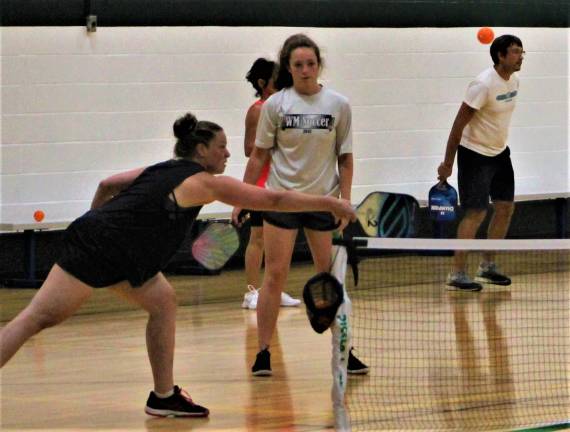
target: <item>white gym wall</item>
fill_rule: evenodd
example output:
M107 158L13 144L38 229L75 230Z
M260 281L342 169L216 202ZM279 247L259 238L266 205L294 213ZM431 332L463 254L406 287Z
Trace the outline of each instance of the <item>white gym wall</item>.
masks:
M322 82L348 96L353 106L354 151L356 160L353 200L356 204L369 191L380 190L409 193L423 200L436 180L436 167L442 159L448 134L469 81L492 62L488 52L489 46L478 43L475 28L352 29L261 27L99 27L95 33L87 33L83 27L1 27L1 75L0 222L32 222L34 209L44 209L47 221L70 221L87 210L99 181L111 174L170 158L174 140L170 129L176 118L190 110L200 118L219 122L227 132L232 156L226 173L241 179L246 161L243 152L244 115L255 93L244 77L252 62L259 56L274 58L285 37L296 32L306 32L320 45L325 62ZM520 73L521 89L511 128L510 143L515 167L517 194L569 192L568 107L569 30L565 28L494 28L496 34L513 33L522 39L527 53ZM203 213L229 213L229 208L218 203L206 207Z

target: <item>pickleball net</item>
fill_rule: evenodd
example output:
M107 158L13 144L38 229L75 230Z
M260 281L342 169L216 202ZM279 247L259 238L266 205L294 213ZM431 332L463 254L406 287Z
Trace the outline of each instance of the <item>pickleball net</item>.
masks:
M541 426L567 424L570 410L569 386L570 344L570 240L452 240L430 239L374 239L363 239L358 249L360 276L359 284L355 287L349 272L346 281L353 308L351 324L352 340L358 355L371 368L368 375L351 377L346 388L346 401L352 430L442 430L465 431L518 430ZM457 250L469 251L467 258L468 274L474 278L484 250L496 250L495 260L500 270L512 279L511 286L485 285L479 293L450 290L445 281L453 263L453 252Z

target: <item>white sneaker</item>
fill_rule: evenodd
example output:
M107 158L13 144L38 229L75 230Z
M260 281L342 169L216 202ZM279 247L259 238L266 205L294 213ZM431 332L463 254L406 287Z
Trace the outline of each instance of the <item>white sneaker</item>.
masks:
M301 304L301 300L292 298L291 296L284 292L282 292L281 295L281 306L288 307L298 306Z
M242 303L242 308L255 310L257 305L258 295L258 290L253 286L248 284L247 289L248 287L248 292L244 294L244 299Z
M257 306L257 303L259 295L259 290L252 285L248 285L248 292L244 294L244 299L242 303L242 308L246 309L255 310ZM291 296L284 292L282 292L280 305L284 307L292 307L301 305L301 300L292 298Z

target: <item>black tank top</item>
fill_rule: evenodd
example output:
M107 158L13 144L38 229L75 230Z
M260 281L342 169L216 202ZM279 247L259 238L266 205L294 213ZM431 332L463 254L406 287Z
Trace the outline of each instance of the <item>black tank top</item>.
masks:
M164 268L179 248L202 206L183 208L178 206L172 191L187 178L204 170L202 166L194 162L185 160L169 160L149 167L128 187L101 207L90 211L75 221L69 228L75 230L75 236L84 237L80 247L89 249L91 253L104 254L105 261L120 268L130 282L135 286L139 286Z

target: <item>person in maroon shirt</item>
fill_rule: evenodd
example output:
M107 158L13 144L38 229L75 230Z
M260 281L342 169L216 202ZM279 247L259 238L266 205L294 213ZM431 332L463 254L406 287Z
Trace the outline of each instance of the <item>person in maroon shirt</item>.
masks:
M274 76L277 71L277 63L263 58L258 58L254 62L247 74L246 79L254 88L259 99L250 106L247 112L245 120L244 150L246 158L250 156L254 147L257 127L262 105L276 90L274 86ZM263 221L262 212L254 211L249 211L250 235L245 254L245 269L248 292L245 293L242 308L256 310L259 293L259 279L263 258ZM299 306L301 301L292 297L286 293L282 291L280 306ZM270 165L270 160L267 160L256 183L260 187L264 187L269 173ZM241 220L236 222L241 225Z

